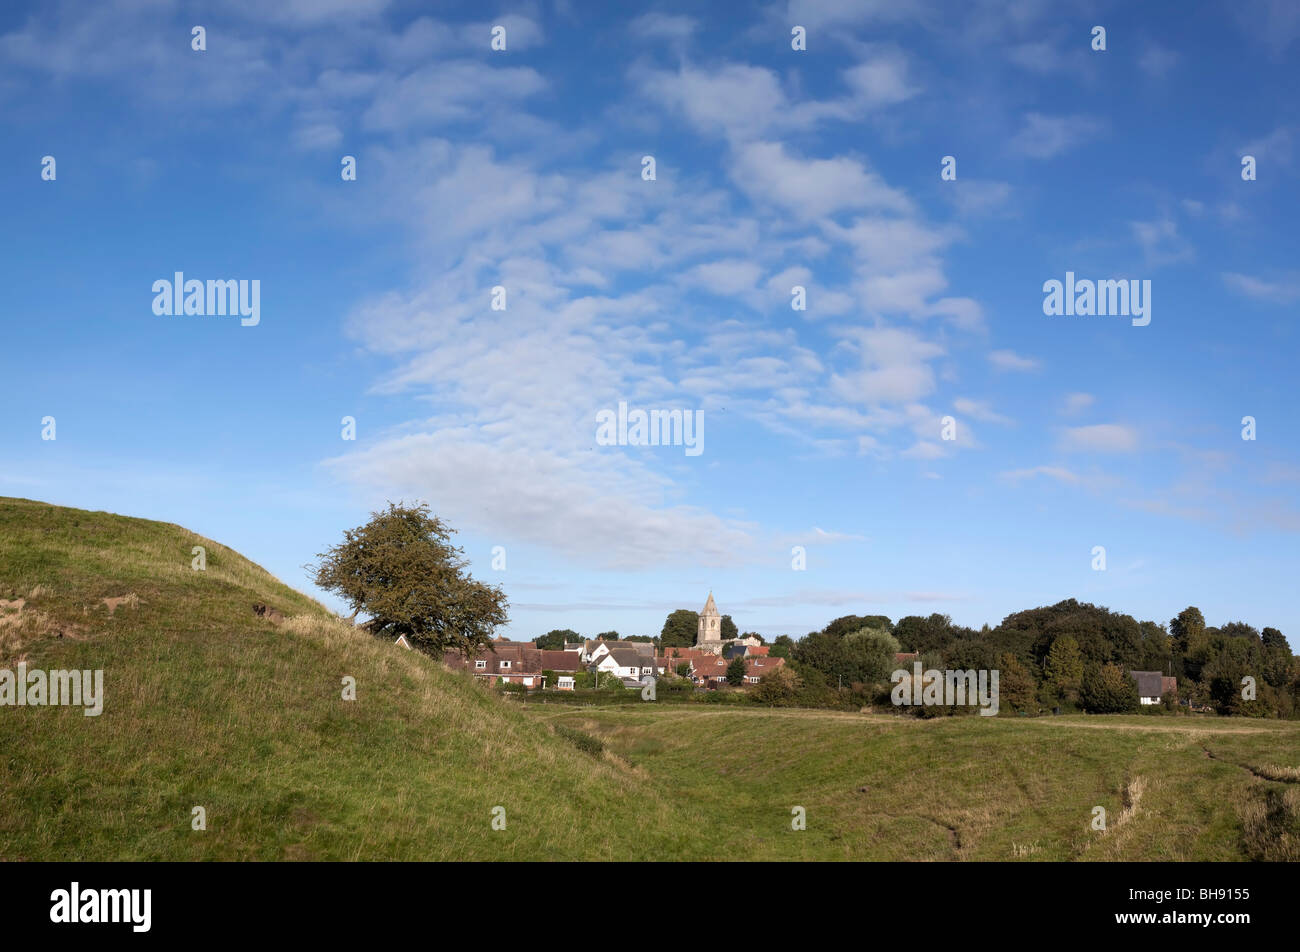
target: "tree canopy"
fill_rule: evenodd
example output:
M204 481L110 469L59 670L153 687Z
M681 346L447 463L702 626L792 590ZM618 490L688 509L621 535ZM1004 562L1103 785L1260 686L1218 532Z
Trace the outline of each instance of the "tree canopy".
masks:
M374 636L392 639L404 634L413 647L439 657L447 650L457 650L468 657L491 642L495 628L508 622L506 597L500 589L471 578L461 549L451 544L453 530L421 504L409 506L389 502L387 510L372 512L370 522L344 532L344 541L317 555L321 561L314 567L314 581L321 589L339 594L357 614L364 613L371 617L364 625Z
M560 630L556 629L537 637L534 641L536 648L550 650L563 650L565 642L574 643L582 640L581 634L570 629Z
M698 628L698 612L686 609L679 609L668 615L661 631L660 642L663 647L689 647L695 644Z

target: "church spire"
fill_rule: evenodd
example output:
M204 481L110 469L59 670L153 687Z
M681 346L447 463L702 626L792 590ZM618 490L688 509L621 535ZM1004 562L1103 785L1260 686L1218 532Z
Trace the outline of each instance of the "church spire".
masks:
M721 626L721 620L711 590L706 604L698 617L697 646L706 646L716 654L720 652L722 639Z

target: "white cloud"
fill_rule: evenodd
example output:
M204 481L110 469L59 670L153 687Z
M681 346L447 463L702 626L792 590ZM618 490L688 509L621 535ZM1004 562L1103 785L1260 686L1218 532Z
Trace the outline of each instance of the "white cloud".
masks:
M803 159L789 154L782 143L756 142L739 148L732 164L731 174L734 181L756 203L774 205L805 220L820 218L840 211L857 209L884 210L905 213L911 209L911 204L902 191L890 187L858 160L842 157L827 159Z
M1084 481L1083 477L1063 467L1043 465L1036 467L1006 471L1000 474L1001 479L1014 483L1040 476L1044 476L1069 485L1079 485Z
M1055 117L1032 112L1024 116L1024 126L1009 142L1011 149L1015 152L1034 159L1045 159L1054 157L1100 139L1108 127L1103 120L1083 115L1063 116Z
M847 94L827 99L791 99L774 70L747 64L728 63L711 70L684 65L675 71L650 68L638 62L628 73L644 98L682 114L699 132L723 136L737 148L745 143L811 129L824 122L857 122L876 110L899 104L921 92L908 78L907 61L901 52L893 49L875 49L863 61L842 72Z
M1194 258L1195 254L1194 250L1188 242L1179 235L1177 224L1170 218L1164 218L1157 221L1146 222L1138 221L1129 222L1134 238L1142 249L1145 262L1149 267L1158 267L1176 263Z
M995 412L987 401L976 400L968 398L956 398L953 403L955 411L964 416L980 421L1001 424L1009 424L1013 422L1010 418Z
M598 447L583 457L507 445L507 440L484 442L482 432L441 429L386 439L360 452L328 461L329 468L385 497L422 498L451 523L545 547L578 562L611 569L636 570L664 564L728 565L743 561L755 543L748 529L691 506L660 504L662 493L625 456L639 448ZM589 424L594 439L594 415Z
M1131 452L1137 449L1139 441L1138 433L1133 427L1120 424L1095 424L1065 429L1060 439L1061 448L1067 451L1120 453Z
M730 259L700 264L686 272L682 279L685 284L703 289L718 295L733 295L754 290L762 274L762 269L750 260Z
M1260 162L1266 162L1279 166L1289 166L1293 158L1293 129L1289 126L1283 125L1277 127L1265 136L1248 142L1238 150L1239 155L1252 155Z
M809 29L833 25L857 25L870 23L896 22L926 18L931 5L920 0L790 0L783 21L804 26Z
M1277 280L1271 280L1234 272L1223 272L1222 278L1227 286L1233 291L1256 300L1277 304L1288 304L1300 299L1300 275L1292 274Z
M923 460L932 460L941 458L946 455L944 449L938 444L931 441L922 440L900 453L903 458Z
M684 15L674 15L657 12L649 12L633 19L629 25L629 31L633 36L650 39L681 41L690 39L698 28L698 22L695 18Z
M1008 57L1013 64L1030 71L1044 75L1061 71L1071 68L1077 63L1077 57L1069 56L1054 43L1040 40L1017 43L1009 48Z
M1066 395L1064 401L1063 412L1069 415L1077 414L1091 407L1095 402L1095 397L1091 394L1083 392L1073 392Z
M1036 358L1021 356L1010 350L1004 350L991 351L987 357L996 369L1006 371L1030 372L1040 370L1042 363Z
M481 120L484 113L498 113L520 101L543 91L548 84L536 70L522 66L495 66L472 60L432 63L398 79L387 79L379 88L371 105L362 116L362 123L368 130L393 131L466 119Z
M281 0L275 3L267 3L262 0L235 0L229 4L234 12L251 19L301 25L319 25L331 22L347 22L375 18L389 7L390 0Z
M1149 75L1158 78L1162 78L1170 72L1180 61L1180 55L1158 44L1154 43L1148 46L1138 61L1139 67Z
M909 403L931 393L935 387L934 373L928 361L943 354L943 347L925 340L913 331L897 328L846 328L845 337L861 357L861 367L842 374L832 374L831 390L850 403L869 405Z
M959 176L957 180L945 183L942 192L943 196L954 205L959 215L970 217L1008 213L1013 186L1005 182L973 179L966 179Z
M845 71L844 76L845 81L852 91L854 100L869 109L898 104L917 95L922 90L909 82L907 64L903 55L897 51L886 51Z

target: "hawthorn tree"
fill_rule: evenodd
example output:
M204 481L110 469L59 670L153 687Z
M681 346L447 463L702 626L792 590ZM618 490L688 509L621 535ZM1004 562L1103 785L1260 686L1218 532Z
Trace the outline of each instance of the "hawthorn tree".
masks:
M371 618L364 626L374 636L392 639L404 634L413 647L439 658L445 650L455 650L468 657L491 643L493 630L508 621L504 591L471 578L462 550L449 541L454 531L422 504L408 506L389 502L387 510L373 512L369 523L344 532L344 541L319 554L320 563L313 567L315 583L322 589L339 594L353 609L353 621L362 611Z

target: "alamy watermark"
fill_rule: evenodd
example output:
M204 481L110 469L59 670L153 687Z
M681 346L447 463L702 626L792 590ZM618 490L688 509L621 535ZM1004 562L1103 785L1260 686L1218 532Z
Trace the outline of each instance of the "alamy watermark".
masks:
M895 670L891 675L891 680L895 685L891 692L891 700L896 705L957 706L980 706L980 716L995 716L999 709L999 670L923 670L921 662L915 662L911 673L904 669Z
M626 401L620 401L617 410L603 409L596 413L596 443L602 446L659 446L664 445L685 446L685 456L697 456L703 453L703 411L653 409L648 411L639 409L628 410Z
M39 669L29 671L25 662L19 662L16 672L9 669L0 669L0 706L83 706L85 716L94 717L102 713L104 697L103 684L103 670L55 670L47 672Z
M260 321L260 279L222 280L185 280L183 272L176 272L172 281L165 279L156 280L151 287L155 297L153 301L153 314L160 316L186 315L203 316L241 315L241 326L256 326Z
M1132 326L1147 326L1151 319L1151 279L1103 280L1076 279L1073 271L1067 271L1064 282L1054 279L1046 281L1042 287L1044 293L1043 314L1050 316L1130 316Z
M152 889L98 889L82 888L79 882L73 881L68 889L56 889L51 894L50 922L58 924L99 923L129 923L135 933L150 932Z

